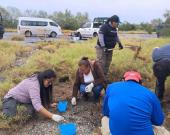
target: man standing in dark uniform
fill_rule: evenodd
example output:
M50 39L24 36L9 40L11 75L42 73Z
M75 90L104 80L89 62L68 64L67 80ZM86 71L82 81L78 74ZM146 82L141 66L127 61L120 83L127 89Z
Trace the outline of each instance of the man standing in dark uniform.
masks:
M112 59L113 49L118 42L119 46L119 49L123 49L123 47L120 41L117 33L117 29L118 25L120 22L119 17L116 15L114 15L108 19L106 23L102 25L99 31L97 44L96 48L97 58L103 69L105 75L106 77L109 70L109 67L111 63Z

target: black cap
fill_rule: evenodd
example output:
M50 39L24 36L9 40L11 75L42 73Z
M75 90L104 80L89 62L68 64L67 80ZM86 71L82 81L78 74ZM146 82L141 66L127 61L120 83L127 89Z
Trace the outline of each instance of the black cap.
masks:
M120 23L120 20L118 16L116 15L112 15L114 16L110 17L110 21L113 22Z

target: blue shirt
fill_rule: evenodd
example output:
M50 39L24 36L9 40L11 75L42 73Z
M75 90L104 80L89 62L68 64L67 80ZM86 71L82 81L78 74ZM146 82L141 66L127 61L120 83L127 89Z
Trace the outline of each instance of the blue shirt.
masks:
M123 82L119 82L113 83L111 84L106 91L106 94L104 100L103 111L103 115L109 117L109 124L110 130L112 135L154 135L152 127L152 125L162 125L163 121L164 121L164 117L159 100L158 99L155 94L150 91L150 90L135 82L131 81L124 81L126 82L121 81Z

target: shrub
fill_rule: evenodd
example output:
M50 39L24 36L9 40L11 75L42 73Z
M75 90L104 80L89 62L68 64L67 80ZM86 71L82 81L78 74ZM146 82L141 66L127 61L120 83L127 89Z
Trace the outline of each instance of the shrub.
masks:
M23 36L18 35L14 35L11 39L13 41L24 41L25 39L25 37Z

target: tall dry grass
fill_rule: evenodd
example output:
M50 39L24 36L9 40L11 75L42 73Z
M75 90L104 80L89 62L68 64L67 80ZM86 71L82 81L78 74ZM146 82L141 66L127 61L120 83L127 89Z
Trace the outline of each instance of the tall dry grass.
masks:
M54 42L44 42L36 44L33 48L37 48L32 55L24 55L28 52L33 52L32 48L26 46L20 45L16 42L10 42L0 41L0 68L4 67L3 72L0 72L0 77L2 76L6 78L5 82L0 82L0 99L2 99L4 95L7 91L18 83L23 79L29 76L36 71L41 71L45 69L50 68L54 69L59 77L66 75L70 76L71 80L74 80L75 76L75 72L78 67L77 63L82 56L87 56L92 59L96 58L95 46L96 44L96 39L92 39L85 41L80 41L75 43L71 43L65 40L61 40ZM141 46L141 49L137 55L135 49L124 48L123 50L118 50L116 47L113 53L113 58L112 63L110 69L109 76L112 81L117 81L121 79L124 72L131 69L138 70L142 74L144 85L154 90L155 79L152 72L152 62L151 57L152 49L157 46L161 46L165 44L170 43L170 38L163 38L147 40L142 40L129 38L127 39L122 39L122 44L129 44L133 46ZM23 58L24 57L28 57L24 65L11 67L9 65L15 61L17 57ZM3 123L7 122L5 127L8 127L10 122L13 120L7 120L1 116ZM17 114L17 120L23 120L23 116L21 119Z

